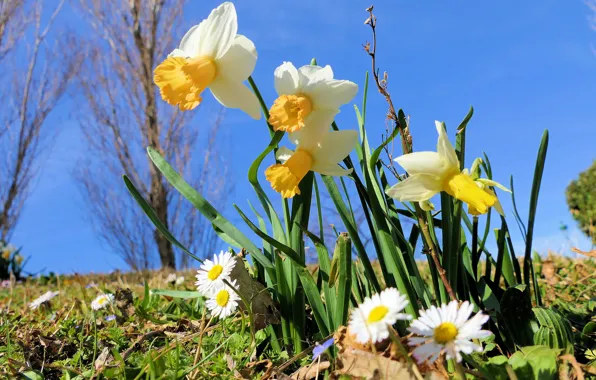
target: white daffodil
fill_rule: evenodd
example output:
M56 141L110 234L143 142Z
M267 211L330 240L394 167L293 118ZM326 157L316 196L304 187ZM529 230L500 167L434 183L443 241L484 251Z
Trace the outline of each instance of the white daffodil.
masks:
M460 164L455 151L447 136L442 123L436 121L436 128L439 135L438 140L437 152L416 152L403 155L395 159L409 174L408 178L387 190L389 196L402 202L406 201L423 202L427 201L439 192L444 191L450 195L464 202L480 214L486 213L497 201L496 197L478 187L467 171L460 172Z
M197 281L195 283L199 292L200 292L205 296L211 296L215 289L224 285L224 280L231 281L230 275L236 263L236 258L229 252L220 251L219 255L214 254L213 261L207 259L201 264L200 268L197 272L196 277Z
M411 346L418 346L413 350L413 355L420 364L428 359L432 363L438 358L441 353L445 352L447 359L456 359L459 363L462 359L460 352L467 354L482 351L482 346L472 342L472 339L480 339L492 335L490 331L480 329L490 318L480 312L470 319L474 307L467 300L458 307L458 301L451 301L450 303L439 308L433 305L430 309L420 312L420 317L412 322L408 330L422 337L411 337L407 343Z
M357 93L358 87L355 83L345 80L339 80L333 79L333 72L330 66L323 67L311 65L302 66L298 70L289 62L285 62L274 71L275 82L274 83L278 96L270 110L269 123L276 131L297 132L308 126L309 129L317 129L322 132L328 131L340 106L351 101Z
M236 311L240 298L235 291L224 283L225 284L216 286L209 299L206 300L205 304L212 316L216 316L222 319L228 317ZM235 279L230 282L233 288L237 289L237 285Z
M156 67L154 73L154 81L159 88L162 98L170 104L176 105L182 110L192 110L202 102L201 94L206 88L210 89L216 99L225 107L241 109L255 119L259 119L261 115L259 102L255 94L242 83L253 73L257 58L257 53L253 42L246 37L237 33L238 28L236 11L233 3L225 2L212 11L209 16L198 25L193 26L182 39L178 48L169 54L168 58Z
M29 306L30 309L34 310L40 307L41 305L46 303L59 294L61 292L57 291L53 292L54 291L48 291L30 303Z
M351 334L355 335L357 341L361 343L378 342L388 338L389 336L389 328L399 320L406 320L411 319L410 315L401 312L409 303L405 296L400 294L398 290L394 288L389 288L366 299L355 309L351 313L349 324L349 330Z
M94 310L99 310L104 308L110 304L114 301L114 295L109 293L107 294L102 294L97 297L93 300L91 304L91 308Z
M358 143L358 131L333 131L318 135L307 133L301 133L299 139L293 140L297 147L295 151L285 148L278 149L277 158L283 164L275 164L266 169L265 175L271 186L285 198L290 198L300 193L298 185L304 176L311 170L324 175L339 176L350 174L352 169L346 170L338 165Z

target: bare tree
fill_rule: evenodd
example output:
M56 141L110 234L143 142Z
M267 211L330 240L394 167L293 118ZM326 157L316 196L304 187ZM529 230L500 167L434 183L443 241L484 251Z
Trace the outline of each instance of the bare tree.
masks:
M88 57L78 79L83 102L79 116L89 153L76 172L90 217L100 237L134 269L151 268L154 255L158 253L162 267L176 267L176 258L172 244L152 226L126 190L122 181L122 174L128 175L151 205L159 218L178 239L191 250L212 251L216 241L216 236L194 208L169 186L161 174L150 161L145 152L145 147L150 146L159 152L197 189L219 207L231 186L222 154L218 154L217 138L221 116L199 128L189 123L196 112L182 113L162 101L153 82L153 68L172 50L178 30L183 3L175 0L130 1L110 0L80 0L80 6L94 32L95 38L81 43L85 48ZM187 267L188 257L180 252L179 264Z
M1 0L0 5L0 34L1 92L2 106L0 110L0 149L3 161L0 166L0 240L8 240L16 226L25 202L28 197L32 180L37 172L40 154L48 145L46 140L47 118L65 93L66 89L76 70L80 56L71 49L64 49L66 34L59 34L50 41L46 38L63 6L63 0L53 10L47 22L42 26L43 0L28 2L16 0Z

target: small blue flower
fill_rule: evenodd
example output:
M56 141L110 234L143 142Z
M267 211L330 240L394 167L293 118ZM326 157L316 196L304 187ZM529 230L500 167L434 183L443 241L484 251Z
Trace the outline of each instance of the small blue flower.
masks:
M105 320L108 321L112 321L116 319L116 316L114 315L109 315L105 317Z
M86 286L87 289L97 287L97 284L93 283L91 283L87 285Z
M334 344L334 340L335 339L331 338L326 341L320 344L316 345L314 349L313 350L313 360L314 360Z

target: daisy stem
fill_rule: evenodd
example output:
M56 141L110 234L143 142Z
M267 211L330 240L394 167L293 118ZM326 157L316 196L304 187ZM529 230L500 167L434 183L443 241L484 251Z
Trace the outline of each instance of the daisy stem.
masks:
M463 367L462 364L454 360L453 362L455 366L457 372L461 380L466 380L466 375Z
M92 314L92 321L94 329L94 350L92 364L94 365L97 355L97 327L95 311L93 311Z
M419 380L423 380L422 376L418 369L417 363L413 360L409 353L408 349L404 346L398 334L394 329L390 327L389 330L391 340L397 345L401 353L408 363L415 377Z

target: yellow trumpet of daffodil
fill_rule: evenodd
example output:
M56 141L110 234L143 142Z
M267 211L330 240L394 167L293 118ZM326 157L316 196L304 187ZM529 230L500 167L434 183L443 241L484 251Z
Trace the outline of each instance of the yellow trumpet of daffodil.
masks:
M391 197L401 201L426 202L439 192L443 191L465 203L478 214L485 214L488 209L496 204L497 200L496 196L480 188L470 175L467 170L460 171L460 164L455 151L447 136L442 123L435 121L438 136L437 152L416 152L400 156L394 160L410 174L408 178L388 189L386 193Z
M340 106L351 101L357 93L358 87L355 83L345 80L333 79L334 75L330 66L323 67L312 65L306 65L296 69L292 63L285 62L274 71L274 84L278 96L270 110L269 123L276 131L297 132L308 126L309 134L327 131L339 109ZM319 131L312 130L319 127Z
M493 207L500 215L505 216L504 211L501 204L497 198L495 192L489 187L496 187L504 191L511 193L509 189L497 182L489 179L483 178L479 178L480 173L479 166L482 162L482 158L477 158L473 163L470 171L470 175L478 187L489 194L497 199ZM480 212L473 207L469 206L468 211L471 215L477 216L481 214ZM462 171L467 173L467 168Z
M283 198L292 198L295 194L300 194L299 183L310 170L324 175L341 176L350 174L352 169L346 170L338 165L358 143L358 131L347 130L349 131L331 131L321 135L304 133L300 135L300 140L293 141L297 146L295 151L283 147L278 150L276 157L283 164L275 164L266 169L265 173L266 179L270 182L273 189L282 194Z
M154 82L159 87L162 98L171 105L175 105L184 111L194 109L202 102L201 93L208 87L216 99L225 107L241 109L255 119L259 119L261 115L259 102L255 94L242 83L253 73L257 58L257 53L253 42L246 37L237 33L238 28L236 11L233 3L225 2L212 11L209 16L198 25L193 26L181 40L179 48L170 53L166 60L159 64L154 70Z

